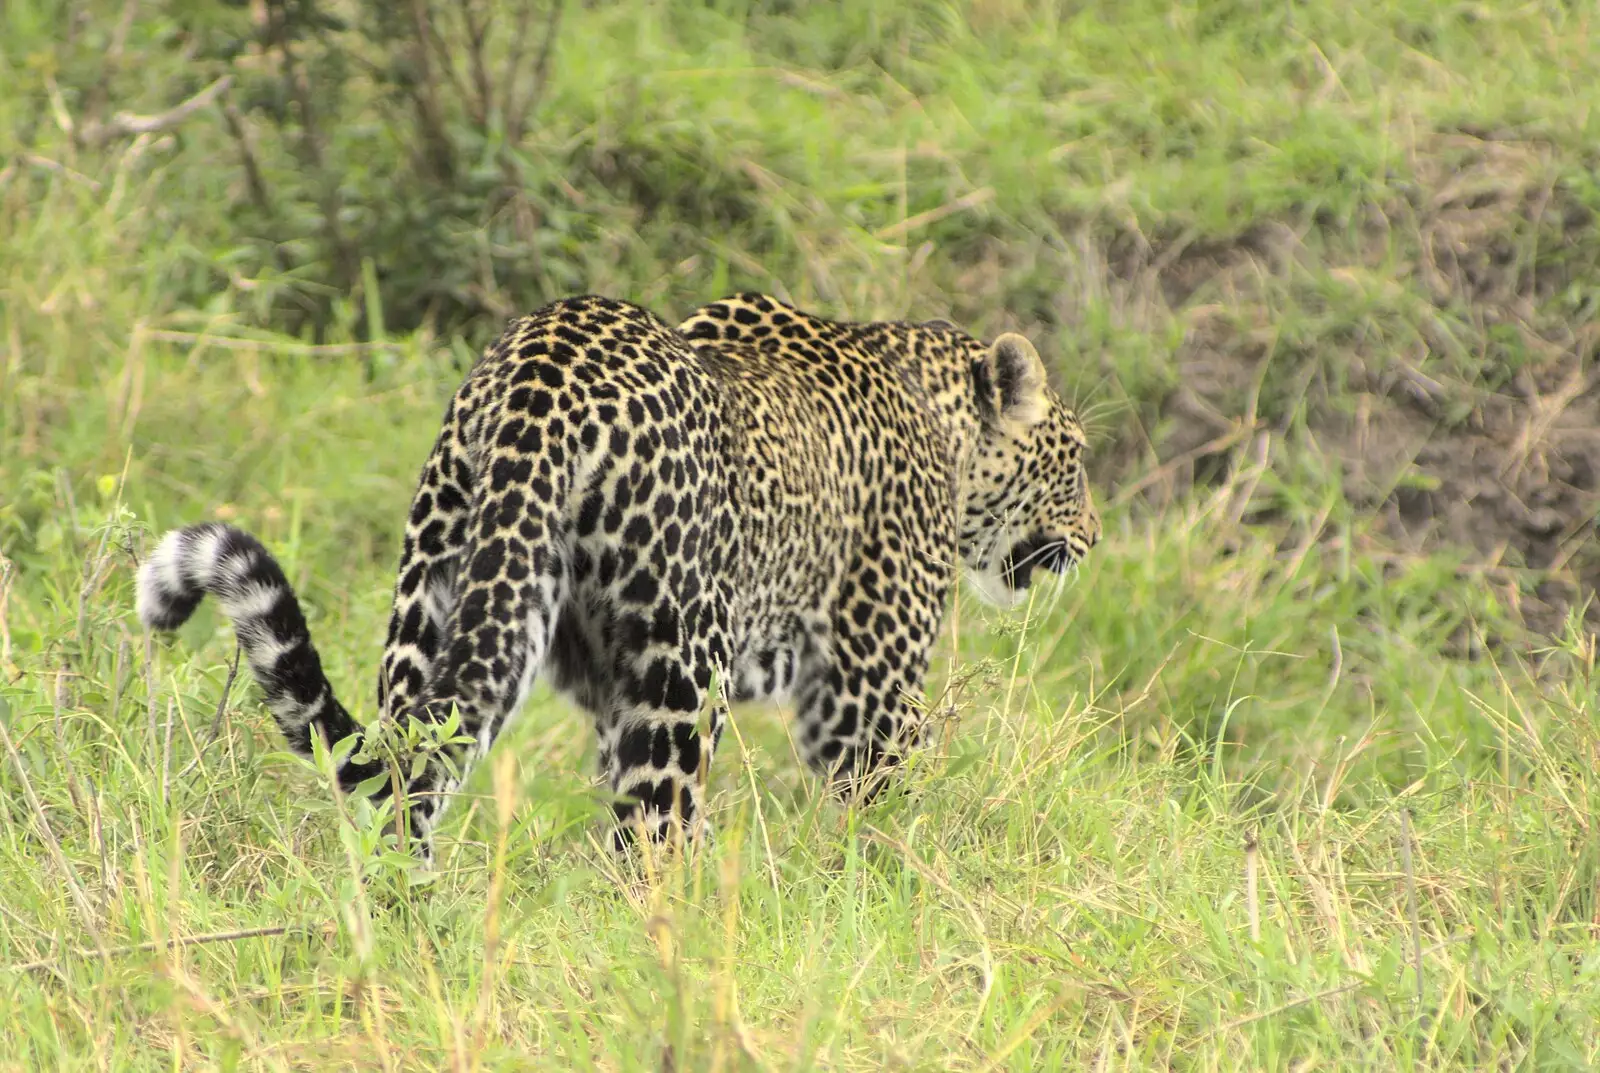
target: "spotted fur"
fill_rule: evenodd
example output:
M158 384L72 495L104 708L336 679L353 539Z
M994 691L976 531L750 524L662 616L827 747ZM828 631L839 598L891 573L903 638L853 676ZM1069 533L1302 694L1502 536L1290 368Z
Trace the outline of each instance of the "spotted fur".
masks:
M440 722L453 707L472 743L432 757L405 786L410 828L431 860L431 838L450 794L508 724L539 674L590 712L597 727L601 776L618 797L619 836L640 826L653 838L701 825L704 774L724 725L727 700L792 699L806 761L843 793L870 789L921 737L912 706L960 563L992 602L1015 603L1041 567L1060 573L1082 561L1101 535L1085 476L1083 430L1047 382L1035 348L1014 333L985 344L947 323L832 322L761 295L740 295L702 307L675 329L640 307L592 296L559 301L511 324L474 367L451 401L409 510L377 693L386 720ZM139 572L139 615L151 628L174 629L211 593L232 620L253 672L290 746L309 752L312 733L335 740L360 732L327 683L296 598L274 558L249 534L214 522L169 532ZM375 760L346 763L340 779L348 787L384 770Z

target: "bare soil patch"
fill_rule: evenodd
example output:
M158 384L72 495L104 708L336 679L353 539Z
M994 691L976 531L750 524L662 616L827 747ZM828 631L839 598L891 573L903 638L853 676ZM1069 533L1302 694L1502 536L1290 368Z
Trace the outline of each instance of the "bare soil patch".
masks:
M1423 181L1331 240L1319 224L1261 226L1228 243L1161 242L1118 236L1102 245L1106 267L1127 293L1126 313L1143 317L1158 307L1184 325L1177 379L1146 426L1123 430L1097 453L1110 495L1135 493L1157 505L1193 485L1215 483L1267 451L1271 465L1306 450L1338 469L1349 501L1374 512L1372 535L1400 557L1448 546L1468 553L1462 575L1493 585L1536 633L1558 632L1570 607L1585 606L1589 628L1600 628L1600 540L1595 539L1600 507L1600 268L1595 214L1565 194L1537 143L1461 134L1441 139L1415 171ZM1311 332L1285 331L1283 311L1318 310L1317 287L1349 287L1357 314L1341 321L1336 301ZM1251 505L1254 518L1272 520L1271 503Z

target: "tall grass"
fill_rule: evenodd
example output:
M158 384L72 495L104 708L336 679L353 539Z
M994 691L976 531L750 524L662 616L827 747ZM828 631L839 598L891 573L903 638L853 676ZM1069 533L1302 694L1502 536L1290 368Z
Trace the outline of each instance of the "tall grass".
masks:
M270 231L254 211L234 136L215 108L165 131L90 144L57 117L164 112L223 70L181 5L143 5L111 60L122 4L7 4L0 19L0 469L0 1068L1192 1069L1588 1068L1600 1061L1600 715L1593 635L1579 607L1547 637L1529 635L1515 613L1541 579L1517 563L1394 541L1381 506L1418 471L1358 476L1332 441L1391 382L1439 386L1438 429L1472 428L1492 394L1555 351L1592 365L1596 52L1585 16L1563 5L1050 5L994 0L966 5L626 4L564 9L544 95L511 154L518 186L540 213L533 253L507 254L511 224L469 199L436 207L454 245L409 251L382 198L404 186L407 128L359 67L328 100L327 153L366 266L336 291L294 125L240 112L281 217ZM796 760L784 711L740 710L711 777L718 842L693 857L624 871L604 849L588 727L542 688L443 832L441 877L414 887L364 804L334 796L324 772L284 754L222 621L207 607L174 640L146 638L132 617L132 567L157 529L210 516L249 526L282 557L341 697L368 716L404 506L450 391L499 316L571 290L603 291L676 312L745 285L774 290L829 314L956 316L976 331L1026 330L1092 419L1108 535L1057 606L998 616L960 596L928 685L937 741L888 800L854 812L827 803ZM450 276L453 298L430 304L407 253Z

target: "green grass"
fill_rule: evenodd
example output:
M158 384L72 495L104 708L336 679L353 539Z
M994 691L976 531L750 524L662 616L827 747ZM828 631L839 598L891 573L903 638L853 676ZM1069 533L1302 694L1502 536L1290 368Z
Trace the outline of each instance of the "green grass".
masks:
M320 342L281 311L321 292L316 258L265 259L226 128L209 112L144 143L75 148L52 115L89 108L103 65L115 108L155 114L202 85L214 60L181 56L184 5L145 4L120 59L99 66L122 5L97 3L70 41L55 4L6 4L0 18L0 727L0 1068L1145 1069L1590 1068L1600 1062L1600 713L1594 636L1577 612L1550 638L1526 634L1515 612L1541 578L1444 543L1418 551L1391 540L1380 504L1416 470L1356 481L1329 432L1370 405L1384 371L1412 368L1445 388L1437 429L1475 428L1488 398L1555 349L1579 356L1600 312L1595 41L1585 16L1561 4L1045 4L995 0L967 5L624 4L566 11L549 84L516 165L541 218L539 257L508 271L497 217L456 221L485 308L523 309L568 290L607 291L676 314L734 287L770 288L829 314L955 316L977 331L1026 330L1094 425L1107 538L1056 606L1000 616L962 596L928 684L942 732L898 796L853 813L823 801L796 761L782 711L742 710L712 774L718 843L688 862L623 876L607 852L583 719L541 691L445 829L440 879L413 889L360 803L338 802L316 770L283 755L252 683L226 684L234 639L209 605L174 639L146 640L132 613L132 566L161 528L221 516L259 533L299 588L331 678L359 716L368 716L404 507L449 393L495 316L432 319L402 296L403 246L373 249L374 272L396 290L339 294ZM328 143L357 223L403 160L404 119L356 78ZM1200 369L1225 420L1209 432L1173 400ZM267 179L287 191L297 165L260 130ZM1229 465L1191 473L1183 454L1219 436ZM388 340L359 349L376 319Z

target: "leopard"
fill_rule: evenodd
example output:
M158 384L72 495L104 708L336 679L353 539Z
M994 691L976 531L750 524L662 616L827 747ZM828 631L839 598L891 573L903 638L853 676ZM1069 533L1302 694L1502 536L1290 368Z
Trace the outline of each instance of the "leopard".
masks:
M1102 525L1089 484L1085 430L1027 337L1009 330L986 342L946 320L831 320L764 293L741 292L704 304L675 326L641 305L593 294L561 298L513 320L478 356L447 404L405 521L377 687L377 719L361 725L334 693L296 593L275 556L249 531L224 521L205 521L167 530L136 572L137 616L149 631L175 631L208 595L217 600L282 737L300 755L353 742L335 755L339 786L392 802L404 841L432 869L435 834L453 795L514 720L539 677L589 715L616 849L705 835L708 768L734 704L763 700L792 708L799 753L827 791L844 800L870 800L927 738L923 681L953 593L963 574L984 603L1015 608L1041 577L1060 585L1100 541ZM367 747L375 729L455 727L414 757Z

